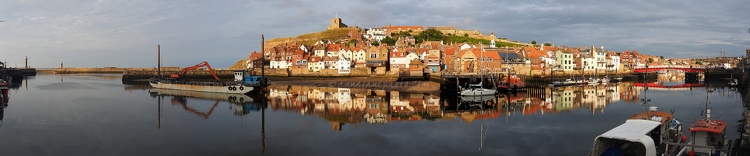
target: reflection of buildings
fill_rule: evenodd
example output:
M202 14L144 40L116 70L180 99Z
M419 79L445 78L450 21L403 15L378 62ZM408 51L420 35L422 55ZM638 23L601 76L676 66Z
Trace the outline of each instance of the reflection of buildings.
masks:
M393 91L347 88L331 88L307 86L270 86L269 104L274 111L285 111L298 112L304 115L311 115L318 116L332 123L332 129L337 131L347 124L358 124L364 122L372 124L383 124L400 121L435 120L453 120L458 119L470 122L476 120L497 118L503 114L512 115L518 112L522 115L532 115L553 114L580 109L589 109L592 114L603 113L605 107L613 102L629 100L638 98L639 90L630 83L591 86L575 86L552 88L531 89L526 93L503 95L496 97L477 97L472 99L442 98L436 95L417 93L408 93Z

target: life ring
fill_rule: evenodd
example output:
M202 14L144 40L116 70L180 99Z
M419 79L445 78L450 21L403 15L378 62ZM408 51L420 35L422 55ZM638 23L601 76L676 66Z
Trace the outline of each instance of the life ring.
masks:
M242 86L239 87L240 90L244 90L244 87Z

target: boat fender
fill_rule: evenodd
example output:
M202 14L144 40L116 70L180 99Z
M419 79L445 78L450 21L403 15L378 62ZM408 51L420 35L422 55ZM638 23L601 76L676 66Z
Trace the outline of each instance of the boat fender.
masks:
M239 102L244 102L244 97L240 97L239 100Z
M239 87L240 90L244 90L244 87L242 86Z
M232 87L232 90L237 90L237 88L236 87Z
M230 86L229 85L228 90L232 90L232 87Z

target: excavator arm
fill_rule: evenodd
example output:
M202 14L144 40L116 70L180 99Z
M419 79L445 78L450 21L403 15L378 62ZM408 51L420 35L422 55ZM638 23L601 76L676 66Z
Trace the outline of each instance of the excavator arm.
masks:
M171 74L170 77L174 79L178 79L183 78L188 71L194 70L205 66L216 80L220 82L221 81L215 73L214 71L206 61L201 62L203 63L196 64L196 65L184 68L180 73L175 74Z

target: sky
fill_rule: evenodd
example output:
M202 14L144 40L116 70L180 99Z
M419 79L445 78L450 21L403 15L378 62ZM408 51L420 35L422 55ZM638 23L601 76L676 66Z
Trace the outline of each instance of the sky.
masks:
M486 35L493 32L499 37L522 42L553 43L558 46L602 46L611 51L637 50L642 53L671 58L699 58L723 56L743 56L750 45L750 10L748 1L736 0L708 1L682 0L643 1L639 0L620 1L572 0L565 1L485 0L452 1L448 0L418 1L402 0L350 0L344 1L316 0L222 0L215 1L193 0L64 0L5 0L0 3L0 33L0 60L12 67L24 67L24 57L28 57L29 66L39 68L57 68L62 61L66 67L157 67L157 45L161 45L162 66L191 66L207 60L213 68L226 68L255 51L260 51L262 33L267 40L279 37L290 37L325 30L331 18L338 17L347 25L363 28L380 27L387 25L453 26L459 29L478 30Z

